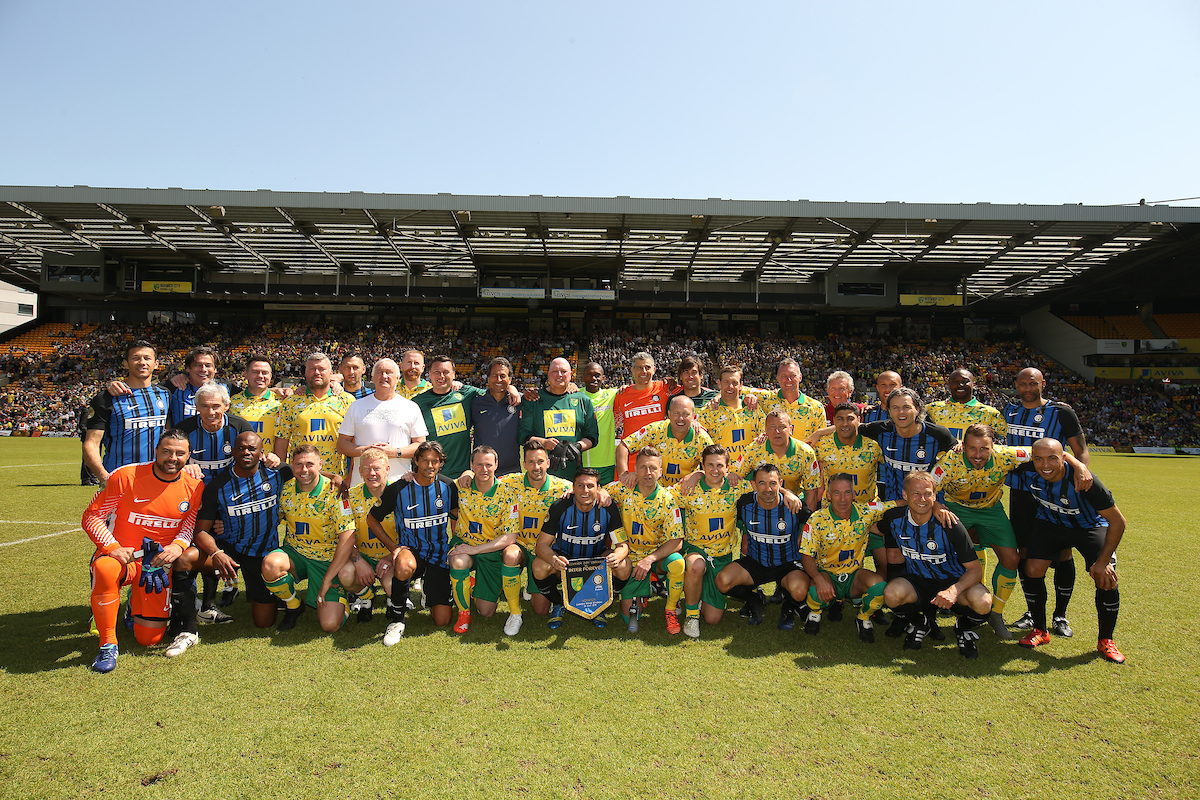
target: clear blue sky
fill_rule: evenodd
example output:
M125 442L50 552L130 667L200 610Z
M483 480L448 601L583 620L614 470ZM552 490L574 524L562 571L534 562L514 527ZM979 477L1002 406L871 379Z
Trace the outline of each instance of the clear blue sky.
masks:
M1110 204L1200 196L1196 87L1200 85L1200 4L1193 2L714 3L56 2L0 0L0 59L6 78L0 101L0 184L344 191L880 201Z

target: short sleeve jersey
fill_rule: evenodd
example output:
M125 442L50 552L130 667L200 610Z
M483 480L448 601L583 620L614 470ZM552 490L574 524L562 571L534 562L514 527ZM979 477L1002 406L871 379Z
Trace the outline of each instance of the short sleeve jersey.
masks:
M747 492L739 499L737 507L737 523L745 538L747 556L764 567L778 567L799 559L798 541L808 514L802 510L799 514L788 509L781 500L774 509L765 509L758 503L756 492Z
M623 439L628 437L639 431L649 424L663 419L666 409L668 397L665 381L654 380L644 389L639 389L633 385L626 386L615 395L613 403L613 415L617 433Z
M417 395L428 390L431 385L427 380L421 379L416 387L408 387L404 381L399 382L396 389L397 394L407 399L412 400Z
M671 432L670 421L659 420L649 424L623 440L635 462L637 451L646 446L652 446L660 452L662 459L662 475L660 482L663 486L672 487L694 470L700 462L700 455L704 448L714 442L708 434L694 426L688 430L683 440L676 439Z
M883 500L898 500L902 498L903 481L908 472L932 469L940 453L951 450L957 442L951 433L946 429L928 422L919 423L919 431L911 437L900 436L891 421L873 424L859 427L860 434L878 441L884 460L880 468L880 475L883 486Z
M899 549L903 555L906 573L935 581L955 581L963 575L971 562L979 560L965 527L959 522L950 528L943 527L932 515L926 523L915 523L906 507L897 507L886 512L878 524L884 536L885 547Z
M843 444L838 438L836 432L818 440L815 450L826 487L833 476L842 473L851 475L854 479L855 495L855 502L861 503L874 501L877 494L877 476L879 467L883 461L881 448L876 441L858 434L853 444Z
M154 460L154 451L161 434L166 428L170 399L170 393L161 386L154 385L131 390L131 394L114 397L102 389L91 401L88 407L87 430L103 430L101 442L103 467L109 472L127 464L142 463Z
M1006 444L1010 446L1030 446L1040 438L1051 438L1057 440L1064 448L1068 447L1070 439L1084 434L1074 409L1053 401L1047 401L1043 405L1030 409L1018 401L1005 406L1003 413L1007 427ZM1015 476L1011 476L1007 484L1016 489Z
M511 508L511 503L506 501L511 492L504 490L501 482L496 481L487 492L479 491L474 480L468 488L459 492L459 514L454 526L455 534L469 545L479 545L487 543L500 534L503 529L504 521Z
M638 488L630 489L618 481L605 487L616 503L620 504L626 539L630 549L629 559L634 563L652 553L665 543L673 539L682 539L684 534L681 513L674 496L669 490L659 486L648 496L642 494Z
M775 452L771 442L767 440L751 445L737 470L740 477L747 478L755 468L765 463L773 464L779 468L786 488L794 493L801 495L806 491L820 488L820 472L815 451L805 443L795 438L791 438L783 454Z
M1075 487L1075 468L1066 463L1063 477L1056 481L1046 479L1029 464L1013 472L1013 477L1020 481L1023 488L1031 493L1038 502L1036 518L1064 528L1089 530L1108 526L1108 521L1098 512L1115 507L1115 502L1110 491L1094 475L1092 486L1085 492L1079 492Z
M771 411L778 410L787 412L793 427L793 436L802 440L807 439L810 435L826 426L825 409L821 402L801 392L794 402L783 397L782 390L758 390L746 390L759 398L759 410L763 418Z
M356 543L359 553L376 561L388 556L390 552L371 530L367 522L367 518L374 507L379 504L380 498L373 495L366 483L361 483L350 489L349 494L351 508L354 517L356 533ZM388 523L388 517L379 522L386 527ZM390 524L394 525L394 518Z
M624 528L620 511L615 503L606 508L596 505L586 511L578 509L573 496L554 501L550 508L541 531L556 538L551 548L559 555L568 560L599 557L610 545L614 547L625 540Z
M329 391L324 398L318 398L306 388L304 392L293 395L282 402L276 424L276 437L289 439L289 457L296 447L302 444L313 444L319 449L326 470L340 471L345 463L345 457L336 453L338 432L347 411L354 400L346 391L336 395Z
M327 478L321 475L313 489L306 492L300 490L295 479L286 482L280 494L279 507L285 530L285 543L310 560L329 562L333 558L341 531L355 528L353 514L349 501L340 499Z
M576 442L587 438L594 444L599 441L599 432L592 403L585 394L579 392L556 395L544 389L536 401L523 403L518 438L523 443L533 436L556 439L563 442ZM578 462L567 464L565 468L550 471L554 475L571 481L578 467Z
M230 413L245 419L250 425L252 430L262 438L264 452L272 452L276 426L276 420L282 403L280 397L271 390L267 390L260 397L255 397L243 389L231 398Z
M997 441L1004 441L1007 429L1007 425L1004 415L994 407L979 402L975 397L965 404L952 400L939 401L931 403L926 407L930 421L948 429L959 441L963 441L966 428L973 424L982 424L990 426L993 430Z
M976 509L991 508L1003 500L1003 488L1007 475L1021 464L1030 461L1032 456L1029 448L994 445L992 456L983 469L976 469L967 458L965 453L946 452L942 455L932 473L937 490L943 492L946 500L967 508Z
M860 424L866 424L886 421L890 418L886 408L881 402L876 404L863 408L860 418Z
M428 563L444 568L448 568L447 557L449 547L451 514L458 510L458 489L453 482L440 474L428 487L413 481L400 480L389 485L370 514L379 522L394 512L398 544L408 548Z
M720 444L728 451L731 469L735 469L743 458L751 442L763 431L764 415L760 407L752 412L744 406L738 409L727 406L722 399L717 408L703 408L697 417L715 443Z
M293 477L291 468L286 464L275 471L260 462L258 470L248 478L238 477L230 466L218 472L205 488L198 516L200 520L221 520L223 528L219 541L234 551L254 557L260 557L278 547L279 498L283 485Z
M195 464L202 470L205 484L209 483L218 472L233 462L233 448L235 440L240 433L251 431L252 427L246 420L227 413L220 428L216 432L211 432L204 428L199 416L190 417L182 422L178 428L188 434L190 445L189 464Z
M465 385L461 389L439 394L428 390L416 395L413 400L421 411L429 438L440 443L446 453L446 461L440 473L452 481L469 467L471 446L470 424L472 405L475 398L486 393L481 388Z
M603 388L594 393L584 391L584 395L592 402L599 438L594 447L583 453L582 466L594 468L611 467L615 464L615 445L616 441L615 424L613 413L613 402L618 390L614 388Z
M740 488L731 487L727 478L719 488L710 488L702 477L693 491L686 495L679 495L678 501L684 516L685 542L703 550L709 557L720 557L732 552L737 542L737 503L743 492Z
M811 514L803 529L799 548L800 554L812 556L821 570L833 574L851 574L864 566L865 553L871 527L879 521L885 512L895 506L895 502L874 502L866 504L854 503L848 518L842 519L828 506Z
M506 497L512 501L508 514L505 532L515 531L519 543L529 551L533 551L546 520L550 506L573 487L564 479L548 474L541 488L531 487L527 473L518 473L504 477L501 482L506 491Z
M182 389L175 388L170 382L161 385L170 394L170 402L168 415L169 427L178 427L182 421L195 415L196 411L194 398L198 387L194 386L188 381Z
M204 488L203 482L182 472L170 481L161 480L154 472L154 462L121 466L111 473L108 483L93 498L84 512L82 526L101 552L107 553L119 547L139 549L144 537L166 546L175 541L186 547L192 540L194 524ZM107 521L110 514L114 516L111 531Z
M350 405L337 432L350 437L355 445L362 446L381 442L389 444L398 450L412 443L415 438L428 436L422 412L412 401L396 396L382 401L373 393L367 397L357 400ZM410 470L410 458L391 458L389 475L397 477ZM359 471L359 459L352 459L350 479L351 485L356 486L362 483L363 479Z

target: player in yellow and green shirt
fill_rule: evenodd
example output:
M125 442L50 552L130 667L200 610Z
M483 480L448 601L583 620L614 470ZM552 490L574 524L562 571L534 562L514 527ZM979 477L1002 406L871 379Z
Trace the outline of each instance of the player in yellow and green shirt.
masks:
M831 476L827 489L829 504L811 515L803 529L799 546L801 561L812 582L808 592L807 602L809 613L805 623L805 632L811 635L819 634L823 610L833 602L849 600L862 602L855 623L860 641L872 644L875 640L871 616L883 607L886 581L878 572L867 569L864 563L871 528L894 503L857 503L853 477L845 472Z
M645 447L652 447L659 452L663 466L661 485L668 487L675 487L682 478L696 470L699 464L701 451L713 442L709 434L695 426L696 413L693 401L686 396L677 395L668 402L668 419L650 423L624 439L616 448L616 478L629 474L626 468L629 453L635 453ZM627 487L634 483L634 475L624 481Z
M883 461L882 450L875 440L864 437L858 432L861 411L852 403L840 403L834 410L833 425L834 435L819 438L815 446L819 467L826 483L833 475L843 473L851 475L855 488L855 503L868 503L876 500L878 467Z
M621 612L631 634L639 630L640 599L651 594L650 582L652 573L666 581L668 589L665 616L668 634L678 634L682 628L676 612L683 589L684 561L680 553L683 537L682 517L674 496L669 490L659 485L662 472L663 459L654 447L644 447L636 452L636 486L631 489L618 480L605 487L620 508L632 569L630 577L621 591Z
M814 450L808 445L792 436L793 427L788 412L776 408L766 413L764 424L766 439L751 445L736 472L744 480L762 463L772 463L778 467L786 489L805 498L805 504L810 510L818 507L821 484L819 468Z
M727 597L716 588L715 575L732 561L738 542L736 522L738 500L744 492L744 485L730 485L728 453L719 445L709 445L702 452L702 476L693 490L678 495L678 503L684 518L684 544L682 549L686 568L684 580L685 621L682 632L693 639L700 636L699 620L702 612L705 623L717 625L723 617Z
M320 474L322 463L320 453L314 445L304 444L295 447L290 464L295 478L285 483L280 493L279 504L280 517L285 531L284 541L280 548L270 552L263 558L262 573L267 586L287 607L277 631L292 630L304 608L295 591L295 581L306 579L310 582L305 604L318 610L318 620L323 631L332 632L340 628L349 614L349 601L332 582L336 578L352 583L354 575L352 565L347 564L348 572L327 574L343 534L353 537L355 529L353 513L348 502L339 499L331 481Z
M246 387L231 397L229 412L246 420L261 438L264 452L273 452L277 414L282 404L282 398L270 389L273 373L271 363L264 356L250 355L245 371Z
M785 358L780 362L777 371L778 390L760 389L746 389L747 393L755 394L758 398L758 407L764 415L769 411L777 409L788 412L794 427L794 436L805 441L813 432L825 427L826 421L824 405L818 400L808 396L799 389L803 376L798 364L793 358Z
M1007 433L1007 422L1003 414L994 407L979 402L975 395L974 375L964 367L953 371L947 378L947 384L952 399L930 403L925 407L929 420L950 430L961 442L964 438L964 432L972 424L990 425L998 441L1004 441Z
M424 353L417 350L407 350L401 356L400 367L403 378L398 384L395 392L406 399L412 400L415 396L429 389L431 384L422 377L425 369Z
M289 452L303 444L315 445L326 467L340 474L345 474L346 458L335 453L338 433L347 410L355 399L348 393L333 394L330 385L332 370L329 358L321 353L313 353L305 360L305 390L293 395L282 402L276 422L275 454L282 460L289 457Z
M391 593L392 561L390 552L371 530L366 520L387 486L390 468L390 459L384 451L377 448L368 448L358 458L358 469L363 482L349 489L349 500L355 523L355 547L350 555L356 572L355 590L350 610L357 613L358 622L369 622L373 613L374 583L377 576L388 597ZM389 516L384 522L394 526L394 518Z
M698 419L714 442L723 446L727 451L732 468L739 464L749 446L762 431L763 415L757 406L752 409L743 403L740 395L742 387L742 369L735 365L726 365L720 369L718 381L721 394L716 406L708 406L701 410Z
M454 627L456 633L466 633L471 620L470 606L473 592L476 607L482 617L494 616L502 588L501 553L499 549L481 552L479 548L492 542L500 536L511 511L511 489L506 491L495 475L498 464L498 455L492 447L484 445L475 447L471 456L471 477L465 488L460 483L459 510L448 558L454 601L458 609L458 619ZM470 573L475 570L475 584L471 586Z

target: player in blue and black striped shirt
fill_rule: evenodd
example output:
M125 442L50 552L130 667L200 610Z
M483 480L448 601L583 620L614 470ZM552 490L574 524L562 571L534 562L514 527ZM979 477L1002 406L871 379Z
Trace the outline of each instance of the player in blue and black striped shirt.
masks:
M385 489L378 504L372 509L367 521L369 529L393 554L392 592L387 602L388 625L383 640L384 646L393 646L403 636L410 586L413 579L422 578L427 602L436 626L450 625L452 614L451 582L447 560L452 520L458 516L458 490L454 483L439 473L447 458L442 447L438 442L426 441L419 444L412 458L414 479L396 481ZM395 539L382 527L382 521L393 512L396 526Z
M720 570L715 577L716 589L726 595L744 601L749 609L749 625L761 624L763 603L757 588L765 583L776 582L785 590L778 627L788 631L793 626L795 610L805 603L810 582L800 563L798 544L804 525L810 514L795 495L783 489L783 479L777 466L770 463L758 465L753 474L755 491L743 494L737 503L736 525L742 534L742 556Z
M91 401L88 407L87 431L82 445L85 464L103 485L110 473L124 465L153 461L155 446L166 427L170 398L166 389L153 383L157 361L155 347L145 340L136 340L126 347L124 359L127 373L122 384L128 387L128 393L115 395L102 389Z
M1032 590L1026 594L1034 626L1020 644L1033 649L1050 641L1046 626L1045 606L1047 597L1044 576L1052 561L1060 557L1064 549L1078 549L1096 585L1095 601L1099 623L1098 650L1105 659L1115 663L1124 663L1125 659L1112 641L1120 605L1114 554L1126 528L1126 521L1109 491L1093 476L1090 487L1082 490L1076 485L1075 470L1063 457L1063 446L1057 439L1044 438L1033 444L1033 461L1013 473L1038 505L1027 553L1026 572Z
M904 645L904 650L918 650L935 625L933 607L955 611L960 616L955 629L960 654L969 659L978 658L976 627L985 622L991 607L991 595L982 583L983 569L967 531L959 521L949 525L935 516L936 486L932 475L926 471L912 471L905 476L902 490L907 506L888 510L871 531L883 537L890 565L902 563L903 573L890 579L885 590L885 603L899 615L910 620Z
M1012 446L1029 446L1043 438L1055 439L1065 447L1070 447L1075 457L1087 467L1090 459L1085 437L1076 413L1064 404L1043 399L1046 380L1040 369L1029 367L1017 374L1015 386L1019 400L1005 406L1003 413L1007 426L1007 445ZM1026 578L1026 552L1032 533L1038 505L1027 492L1022 491L1017 479L1011 473L1006 483L1015 490L1011 493L1009 516L1013 526L1021 559L1018 569L1022 577L1022 585L1028 605L1037 587ZM1070 638L1072 632L1066 613L1075 583L1076 569L1073 555L1068 548L1052 561L1056 599L1050 633ZM1027 612L1010 626L1016 630L1030 630L1033 626L1032 615Z
M903 493L903 481L908 472L920 470L930 471L936 463L939 454L953 449L959 442L948 429L924 420L924 406L918 394L912 389L903 387L892 392L887 401L890 418L887 422L878 422L859 426L859 433L876 441L882 450L883 462L879 467L882 500L900 500Z
M619 508L615 503L605 506L600 505L599 471L591 468L579 468L574 476L572 496L555 501L551 506L535 547L536 557L531 569L535 581L542 594L550 599L551 607L548 628L555 629L562 627L565 609L560 584L560 574L571 560L604 557L609 564L613 591L618 592L624 587L632 568L628 556L629 549L625 539L625 529ZM600 614L593 619L595 627L605 627L604 615Z

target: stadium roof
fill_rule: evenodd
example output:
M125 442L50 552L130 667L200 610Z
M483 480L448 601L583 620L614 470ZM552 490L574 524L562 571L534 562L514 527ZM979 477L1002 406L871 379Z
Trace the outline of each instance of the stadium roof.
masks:
M198 267L208 275L262 274L273 269L290 275L347 273L474 278L521 267L611 264L619 281L804 283L819 280L833 267L872 267L890 270L907 285L964 292L966 303L1005 299L1025 302L1049 298L1065 287L1082 288L1196 251L1200 232L1200 207L882 203L614 198L343 193L0 186L0 278L28 287L38 286L43 255L93 252L167 265Z

